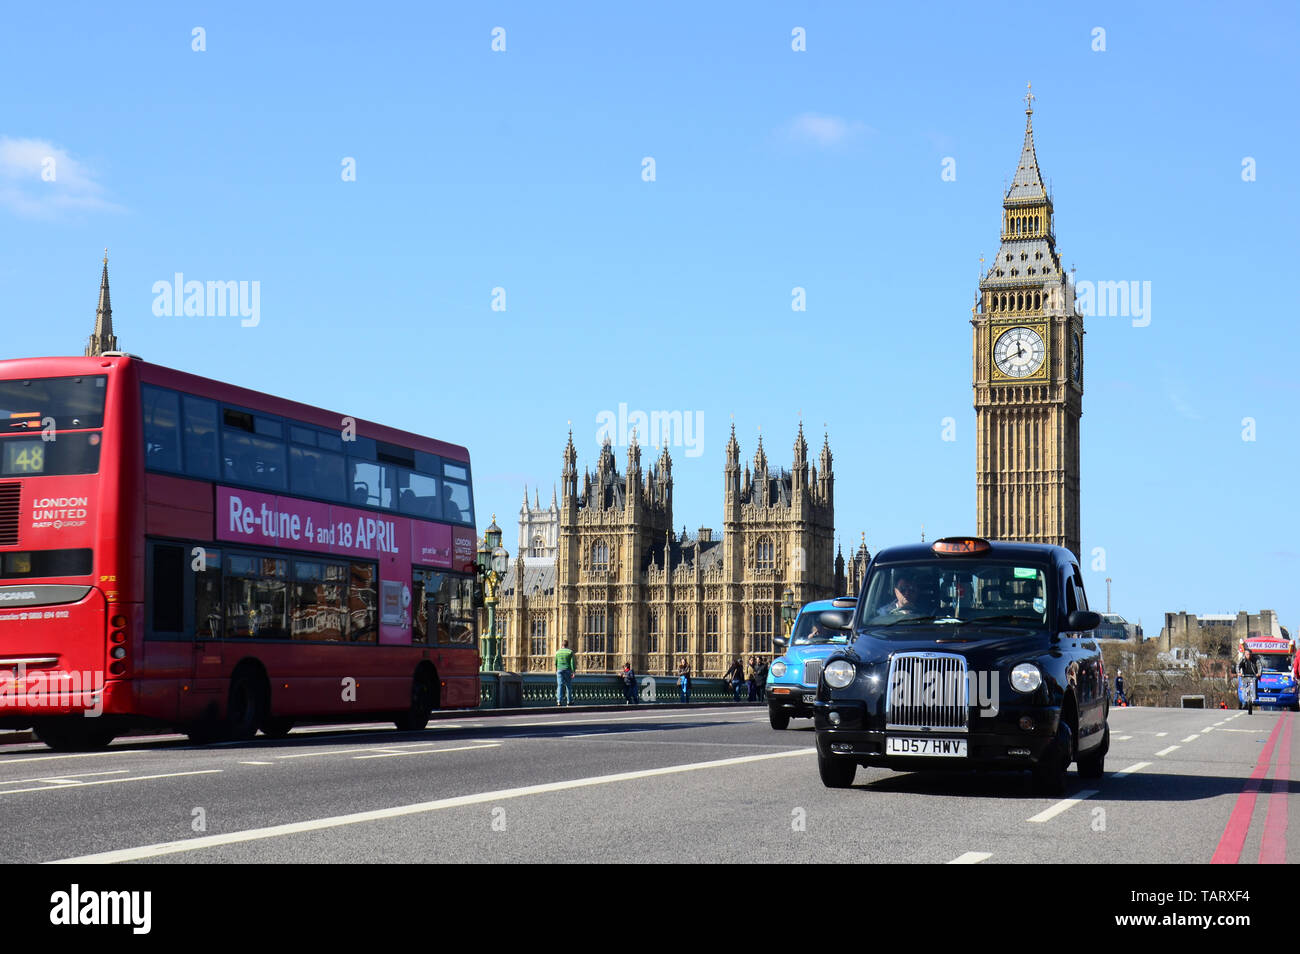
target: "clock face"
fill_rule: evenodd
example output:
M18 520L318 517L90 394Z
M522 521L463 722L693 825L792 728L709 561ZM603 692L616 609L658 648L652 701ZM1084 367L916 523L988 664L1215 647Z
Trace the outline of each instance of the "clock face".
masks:
M1033 375L1042 366L1045 356L1045 347L1042 337L1035 330L1025 327L1016 327L1008 330L999 336L994 346L993 353L996 366L1006 377L1023 378Z
M1073 336L1073 343L1071 361L1072 376L1075 383L1081 382L1081 340L1079 334Z

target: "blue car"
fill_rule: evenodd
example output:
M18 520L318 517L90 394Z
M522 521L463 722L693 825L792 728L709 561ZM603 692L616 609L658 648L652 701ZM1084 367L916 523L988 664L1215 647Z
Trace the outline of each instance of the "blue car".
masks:
M784 645L784 654L775 660L769 668L764 696L768 704L770 725L775 729L784 730L792 717L811 719L818 681L824 661L832 652L848 645L850 634L848 630L830 630L820 626L819 617L823 611L855 607L857 602L855 597L842 597L832 600L811 601L802 608L793 626L788 647Z

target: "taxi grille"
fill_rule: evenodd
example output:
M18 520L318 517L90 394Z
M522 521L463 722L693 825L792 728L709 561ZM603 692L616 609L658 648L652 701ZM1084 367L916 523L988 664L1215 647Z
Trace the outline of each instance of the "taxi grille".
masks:
M819 681L825 660L818 659L805 661L804 667L803 684L811 686L816 685Z
M896 654L891 661L886 716L887 729L937 729L962 732L968 731L968 708L967 671L965 658L959 655L924 652Z
M17 482L0 483L0 546L9 545L14 545L18 543L20 491L21 484Z

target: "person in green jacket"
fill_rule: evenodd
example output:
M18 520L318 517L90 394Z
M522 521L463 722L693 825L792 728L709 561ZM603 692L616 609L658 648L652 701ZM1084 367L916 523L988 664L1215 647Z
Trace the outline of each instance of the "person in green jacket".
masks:
M561 649L555 654L557 706L572 705L572 680L576 667L576 655L569 647L569 642L565 640Z

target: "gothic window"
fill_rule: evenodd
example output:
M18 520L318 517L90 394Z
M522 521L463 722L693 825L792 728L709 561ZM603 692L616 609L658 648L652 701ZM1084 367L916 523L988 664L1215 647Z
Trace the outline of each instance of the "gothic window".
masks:
M606 614L604 609L592 609L587 611L586 618L585 643L584 651L590 653L606 653Z
M1012 261L1012 254L1008 253L1005 260L1008 262Z
M770 653L772 649L773 625L773 611L771 606L757 608L753 611L751 643L751 651L755 653Z
M603 540L597 542L592 545L590 558L591 570L594 572L607 572L609 569L609 548L607 543Z
M532 619L530 629L530 654L534 656L543 656L548 654L546 619Z
M685 611L678 611L675 617L674 640L674 652L680 654L688 652L689 625L689 614Z
M656 610L651 610L648 615L648 623L647 627L648 643L647 650L651 653L656 653L660 652L659 639L659 612Z
M1041 300L1041 293L1036 292L1034 295L1034 308L1036 309L1040 308Z
M532 543L531 556L536 557L544 556L544 551L546 546L544 538L540 535L536 535L533 539Z
M704 651L707 653L715 653L719 651L718 646L718 610L707 610L705 620L705 630Z
M759 570L773 570L775 565L773 546L772 541L767 537L762 537L758 542L756 548L756 568Z

